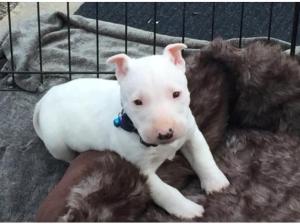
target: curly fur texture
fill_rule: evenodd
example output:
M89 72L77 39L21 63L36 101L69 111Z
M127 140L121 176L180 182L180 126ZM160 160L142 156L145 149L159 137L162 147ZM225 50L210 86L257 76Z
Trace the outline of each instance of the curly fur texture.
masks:
M187 69L186 73L188 81L188 87L190 91L191 101L190 106L200 130L202 131L209 145L212 149L216 148L222 141L227 126L227 122L229 118L230 111L233 95L232 93L235 87L235 83L234 78L226 64L227 63L235 64L239 58L235 50L224 46L215 46L218 44L214 42L206 48L200 51L201 52L186 59Z
M300 68L297 60L292 58L281 51L279 46L274 46L258 42L254 43L243 49L236 48L224 41L217 39L210 44L197 55L192 58L188 72L190 79L190 88L195 90L195 97L202 100L192 101L192 105L196 108L195 112L197 116L201 116L201 111L205 111L204 107L208 105L210 109L206 113L212 112L214 114L216 106L210 106L217 103L221 108L225 108L224 103L228 105L229 110L222 110L230 114L229 123L231 127L250 128L274 131L274 132L283 131L290 133L300 134ZM205 128L203 120L210 116L205 116L201 119L196 120ZM204 91L219 87L216 91L210 91L210 94ZM207 123L210 123L212 127L215 123L208 119ZM199 88L194 84L196 79L198 79ZM212 116L217 118L221 116L217 110L218 116ZM207 82L217 82L213 85ZM212 101L209 103L203 101L203 100ZM228 88L224 91L224 85ZM219 123L223 124L224 119ZM204 97L199 95L204 93ZM217 126L221 126L217 121ZM221 127L221 132L225 129Z
M146 207L150 199L149 193L146 184L146 178L140 174L138 169L115 153L110 151L98 152L100 151L89 151L81 154L71 162L70 166L61 180L50 193L40 207L37 216L36 220L45 222L62 221L67 221L78 222L83 221L87 222L106 221L134 221L142 212Z
M300 139L286 134L275 134L267 131L245 130L236 129L227 133L224 143L215 154L216 161L229 179L232 185L222 192L206 195L201 191L199 183L196 176L189 180L188 184L184 184L185 180L181 177L174 176L174 169L179 170L190 168L177 161L184 160L182 156L178 155L176 162L170 170L168 167L161 167L161 170L164 174L164 181L176 182L178 186L185 186L180 188L185 195L191 199L203 204L205 211L203 218L193 221L228 222L250 222L271 221L275 222L296 221L300 221L300 169L299 165L300 157ZM152 204L138 221L181 221L176 218L168 215L163 211Z

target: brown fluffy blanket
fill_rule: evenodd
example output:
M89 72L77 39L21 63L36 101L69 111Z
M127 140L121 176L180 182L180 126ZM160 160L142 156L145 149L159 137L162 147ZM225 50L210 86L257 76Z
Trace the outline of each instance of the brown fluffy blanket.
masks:
M120 221L134 221L138 215L142 213L150 201L150 195L147 189L146 182L146 178L140 174L137 168L114 152L110 151L99 152L91 150L83 153L76 157L71 163L65 174L61 180L49 194L37 212L36 221L43 221L51 222L60 221Z
M204 217L198 221L300 221L300 96L300 67L297 61L282 53L277 46L266 46L260 43L253 44L244 49L238 49L221 40L215 40L198 54L187 59L189 86L191 93L191 107L198 123L208 142L220 167L230 180L231 185L222 192L207 195L201 190L199 181L184 158L179 153L172 162L168 161L160 168L158 172L162 179L181 190L187 197L202 204L205 209ZM144 211L136 210L135 221L180 221L169 215L151 202ZM112 216L108 219L94 216L94 218L86 218L84 221L111 220L119 220L117 216ZM116 180L114 187L118 191L125 187L124 182ZM145 195L141 193L141 198L134 198L146 203ZM114 163L120 162L120 158L115 158ZM136 181L144 181L140 177L136 177ZM128 196L128 200L132 199L131 192ZM104 183L99 180L99 186ZM99 203L103 200L99 196ZM132 210L127 214L132 215Z

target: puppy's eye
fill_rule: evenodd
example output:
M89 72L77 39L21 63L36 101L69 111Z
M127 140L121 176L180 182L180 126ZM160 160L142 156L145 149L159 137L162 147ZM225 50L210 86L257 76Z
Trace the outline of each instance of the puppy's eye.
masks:
M179 91L175 91L174 93L173 91L173 98L178 98L180 96L180 92Z
M135 101L134 99L134 104L139 106L143 104L143 102L141 100L137 99Z

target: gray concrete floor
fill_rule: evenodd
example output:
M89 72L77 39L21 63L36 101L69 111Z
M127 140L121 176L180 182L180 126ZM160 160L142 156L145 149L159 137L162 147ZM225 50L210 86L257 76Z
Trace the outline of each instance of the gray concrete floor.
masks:
M199 39L210 40L212 35L212 7L213 3L199 3L186 3L186 13L185 30L186 36ZM220 36L226 39L239 36L240 28L241 3L216 3L215 14L214 37ZM270 3L245 3L244 8L243 37L262 36L267 36L268 34ZM170 35L181 36L182 32L182 3L165 3L157 3L157 32ZM273 10L271 34L272 37L278 38L289 42L291 37L293 10L293 3L279 3L273 3ZM149 31L153 31L153 17L154 11L153 3L128 3L128 25ZM100 19L116 23L124 24L125 4L121 2L117 3L99 3L99 11ZM90 18L96 18L96 3L85 3L74 13Z

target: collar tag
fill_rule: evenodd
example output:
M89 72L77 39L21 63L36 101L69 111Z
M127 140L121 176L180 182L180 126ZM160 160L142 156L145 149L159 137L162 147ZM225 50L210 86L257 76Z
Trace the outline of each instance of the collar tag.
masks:
M122 118L119 114L113 121L114 126L116 127L120 127L122 122Z

